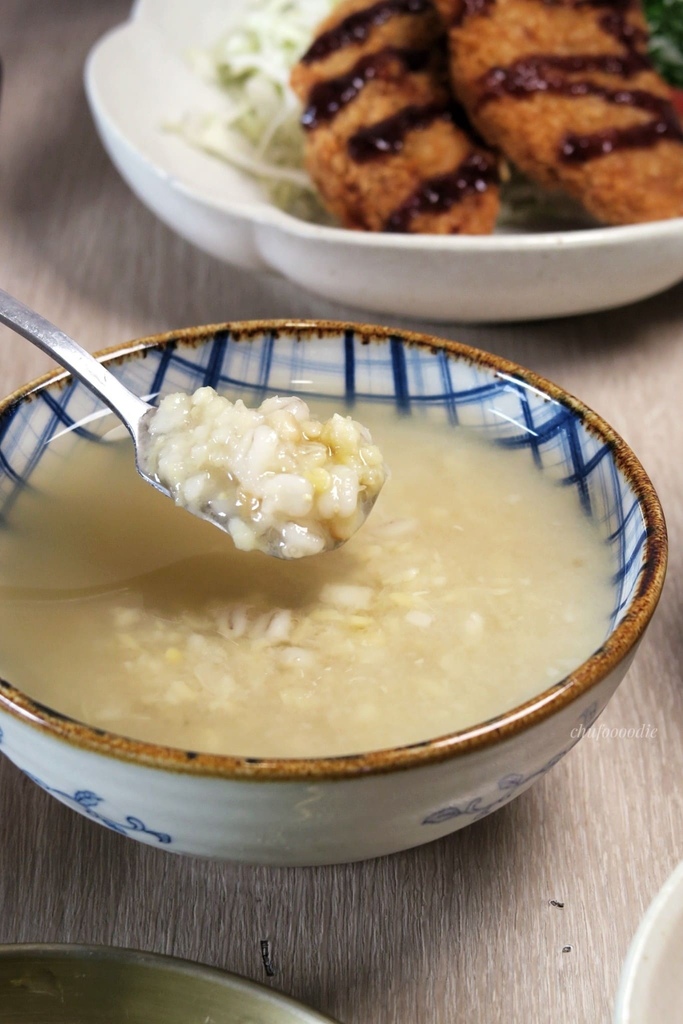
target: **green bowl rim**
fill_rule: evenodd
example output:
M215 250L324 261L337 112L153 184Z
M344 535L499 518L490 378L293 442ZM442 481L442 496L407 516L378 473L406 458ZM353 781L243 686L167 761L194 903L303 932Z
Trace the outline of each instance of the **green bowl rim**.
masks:
M139 965L163 970L171 973L189 975L215 983L229 991L240 989L252 992L257 997L291 1009L304 1012L306 1017L301 1024L340 1024L336 1020L269 986L221 968L170 955L140 950L134 948L95 944L43 943L27 943L23 944L0 944L0 961L55 960L80 962L97 960L114 962L124 965Z

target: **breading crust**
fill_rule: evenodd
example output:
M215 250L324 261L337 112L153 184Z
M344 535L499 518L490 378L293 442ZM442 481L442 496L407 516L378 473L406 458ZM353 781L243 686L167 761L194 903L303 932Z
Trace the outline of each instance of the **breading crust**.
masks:
M552 3L547 0L434 0L448 30L451 72L454 88L475 125L490 145L497 147L529 177L547 187L565 189L600 220L614 225L683 216L683 131L670 101L672 93L647 60L647 26L638 2L624 0L566 0Z
M319 27L312 46L292 72L292 86L304 104L303 124L306 131L306 165L327 206L346 227L364 230L439 233L491 233L498 211L497 158L483 143L474 141L464 116L454 105L448 80L444 32L438 17L428 0L386 0L370 4L365 0L344 0Z

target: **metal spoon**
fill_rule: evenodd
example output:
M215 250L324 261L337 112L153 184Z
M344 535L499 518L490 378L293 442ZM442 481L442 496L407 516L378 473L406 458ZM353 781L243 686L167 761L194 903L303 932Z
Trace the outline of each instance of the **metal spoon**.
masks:
M133 440L137 471L143 480L174 501L173 493L147 468L146 455L149 443L149 425L157 409L130 391L97 360L57 327L13 297L0 289L0 321L47 353L76 377L111 409L127 428ZM282 531L271 529L258 549L265 553L277 557L293 557L287 553ZM194 507L187 510L229 534L233 538L226 515ZM369 513L376 495L360 502L363 518ZM327 549L342 544L343 540L335 540Z
M134 443L137 470L144 480L168 497L172 497L170 491L144 469L142 454L147 436L145 421L155 408L131 392L101 363L53 324L9 294L0 289L0 322L24 337L50 356L76 377L111 409L127 428Z

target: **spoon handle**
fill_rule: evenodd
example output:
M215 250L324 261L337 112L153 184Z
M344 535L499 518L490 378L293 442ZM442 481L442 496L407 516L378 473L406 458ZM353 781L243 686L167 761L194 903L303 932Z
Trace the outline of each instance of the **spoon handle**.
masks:
M137 445L140 420L150 409L149 405L130 391L109 371L97 360L57 327L12 296L0 289L0 321L44 351L76 377L101 399L125 424Z

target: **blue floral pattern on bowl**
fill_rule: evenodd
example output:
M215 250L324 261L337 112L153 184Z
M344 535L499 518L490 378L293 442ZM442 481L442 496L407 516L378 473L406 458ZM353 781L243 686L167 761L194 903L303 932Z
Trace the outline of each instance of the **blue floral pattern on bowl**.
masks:
M122 835L133 833L143 834L155 838L160 844L171 845L173 841L169 834L150 829L138 818L132 815L126 816L123 822L117 821L102 812L102 805L106 803L104 798L89 790L77 790L72 794L53 787L28 772L24 772L28 778L46 792L54 796L63 803L74 808L108 828ZM4 732L0 727L0 748L4 740Z
M552 757L549 761L539 768L526 774L518 773L510 773L499 780L497 786L499 793L485 797L478 796L464 803L450 805L433 812L423 819L422 825L440 825L454 818L467 817L473 822L477 821L506 804L524 787L534 780L544 775L560 761L574 744L571 744Z
M577 722L580 729L572 729L574 739L539 768L525 773L520 772L507 774L498 780L497 791L486 796L478 796L463 803L449 805L432 812L422 820L422 825L440 825L455 818L468 817L474 822L486 816L509 802L522 789L551 770L572 748L598 717L600 709L595 701L579 715Z

